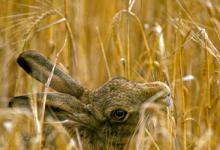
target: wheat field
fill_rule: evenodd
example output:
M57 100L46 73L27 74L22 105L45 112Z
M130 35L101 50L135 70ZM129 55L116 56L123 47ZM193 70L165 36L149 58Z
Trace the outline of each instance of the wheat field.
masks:
M18 109L12 109L7 107L10 97L21 95L28 93L45 91L45 86L28 76L16 63L16 59L21 52L28 50L37 50L45 55L52 61L61 66L63 70L89 88L93 90L115 76L121 76L134 81L143 82L162 81L170 86L174 107L173 111L164 115L158 113L155 117L154 123L156 128L149 130L143 128L136 142L136 146L124 149L138 149L201 150L209 150L220 149L220 50L220 0L214 0L97 0L0 0L0 63L1 67L0 80L0 148L4 150L27 149L70 149L81 150L79 139L72 139L58 121L51 120L49 129L40 129L38 125L39 121L37 117L33 117L29 112ZM48 138L44 138L37 134L40 130L45 130L47 135L53 129L53 134ZM25 139L20 137L26 135Z

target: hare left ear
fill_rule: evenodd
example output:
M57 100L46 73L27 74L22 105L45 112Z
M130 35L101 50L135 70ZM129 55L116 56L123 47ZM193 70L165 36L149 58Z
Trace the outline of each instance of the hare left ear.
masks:
M80 124L88 125L93 122L91 115L88 110L86 105L84 105L81 101L74 97L68 94L58 93L47 93L46 106L50 107L58 118L61 120L69 119ZM30 109L30 102L32 98L36 98L38 104L42 104L43 102L44 93L35 93L37 94L32 94L21 96L13 97L11 98L9 103L9 107L20 107Z
M76 98L67 94L59 93L47 93L46 105L51 107L59 109L70 113L74 113L76 108L79 112L83 110L86 106L83 104ZM9 102L9 107L22 107L20 106L30 107L30 100L36 98L37 102L42 104L43 102L44 93L37 93L35 94L31 94L22 96L12 97Z
M51 72L53 67L53 64L46 58L38 52L36 51L28 51L21 53L17 60L18 64L29 74L34 78L43 83L46 83ZM63 72L60 68L56 66L54 72L50 85L50 87L54 89L59 92L69 94L76 97L80 97L83 93L84 92L84 88L76 81L73 79L68 75Z

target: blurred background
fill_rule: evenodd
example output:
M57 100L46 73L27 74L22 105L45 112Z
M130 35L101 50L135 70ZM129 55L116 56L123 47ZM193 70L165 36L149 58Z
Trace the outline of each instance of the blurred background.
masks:
M32 50L36 50L47 56L54 63L57 54L60 50L62 51L57 62L60 67L83 85L91 89L97 88L114 76L123 76L131 80L142 82L161 81L167 83L171 89L175 107L175 112L173 118L175 125L170 128L169 132L180 149L213 149L220 148L220 127L219 123L220 115L220 56L219 52L220 42L220 0L214 0L101 0L27 0L0 0L0 62L1 66L0 81L0 109L6 109L7 104L10 97L38 91L43 91L44 86L30 77L21 69L17 66L16 59L22 51Z

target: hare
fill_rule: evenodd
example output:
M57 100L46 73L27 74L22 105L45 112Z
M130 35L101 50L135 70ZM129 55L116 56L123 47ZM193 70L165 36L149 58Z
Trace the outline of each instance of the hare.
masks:
M114 77L99 88L95 90L90 90L82 86L75 80L65 73L56 65L51 82L49 86L58 92L47 93L46 107L51 109L56 116L60 121L69 120L68 122L64 122L63 125L74 139L75 135L75 128L78 129L80 137L85 149L89 147L89 149L105 149L105 145L111 144L116 149L122 149L125 144L127 144L132 136L139 121L140 107L153 96L157 95L156 99L150 102L161 104L169 108L172 104L169 87L165 84L161 82L142 83L138 83L128 80L123 77ZM18 64L29 74L34 78L45 84L54 65L51 62L37 51L27 51L20 54L17 60ZM11 98L9 105L11 107L28 106L32 95L25 95ZM44 93L36 93L38 103L42 103Z

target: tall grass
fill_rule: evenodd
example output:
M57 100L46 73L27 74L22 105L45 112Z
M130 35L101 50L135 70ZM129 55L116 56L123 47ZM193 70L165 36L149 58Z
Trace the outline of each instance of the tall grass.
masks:
M39 149L39 143L45 144L48 149L82 149L75 143L81 143L71 139L59 123L52 121L49 131L45 126L47 132L53 131L49 138L40 140L36 134L37 130L36 123L38 119L33 120L31 114L16 109L12 110L7 107L9 97L39 91L44 91L45 87L28 76L19 68L15 61L18 55L23 51L31 49L36 49L45 55L56 64L60 65L63 70L86 86L92 89L97 88L110 78L114 76L123 76L131 80L143 82L162 81L170 85L175 108L173 113L161 114L156 106L147 105L145 109L150 109L154 115L152 119L153 127L146 128L140 123L138 134L139 140L135 139L131 141L137 145L130 144L127 149L199 149L220 149L220 143L220 71L220 0L110 0L91 0L0 0L0 61L1 67L0 82L0 149ZM26 138L20 138L20 134L26 134ZM27 141L33 143L28 146Z

